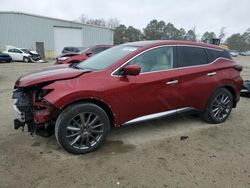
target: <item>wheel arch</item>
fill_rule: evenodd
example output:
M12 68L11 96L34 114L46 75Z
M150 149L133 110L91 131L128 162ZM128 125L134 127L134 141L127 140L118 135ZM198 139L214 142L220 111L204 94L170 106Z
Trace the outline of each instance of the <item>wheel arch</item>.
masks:
M227 89L232 95L233 97L233 108L235 108L237 104L237 98L236 89L230 84L224 84L226 85L222 85L218 87L217 87L212 91L207 100L205 104L204 108L206 107L211 96L215 91L221 88ZM198 107L197 109L199 109ZM203 109L202 107L201 109Z
M109 118L111 127L117 126L116 125L115 115L114 113L110 105L109 105L102 100L101 99L97 99L92 97L90 98L88 98L78 99L68 103L64 106L61 109L61 111L68 107L69 106L79 103L91 103L96 105L103 109L105 111Z
M225 88L226 89L232 94L233 98L233 108L235 108L237 103L237 97L235 88L231 85L225 85L220 88Z

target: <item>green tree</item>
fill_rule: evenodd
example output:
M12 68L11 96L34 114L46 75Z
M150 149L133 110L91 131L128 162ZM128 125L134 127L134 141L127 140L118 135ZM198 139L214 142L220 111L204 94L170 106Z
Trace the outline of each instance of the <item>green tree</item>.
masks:
M183 28L179 29L176 28L172 23L168 23L164 29L164 35L163 39L170 40L184 40L186 33L186 32Z
M164 39L164 35L165 23L164 21L160 21L158 22L157 20L153 20L146 26L147 27L143 29L144 33L145 39L150 40L159 40Z
M114 33L114 43L115 45L120 44L121 44L128 41L127 37L126 36L127 28L126 26L121 24L120 26L119 24L119 26L115 28Z
M244 32L242 36L243 36L247 44L250 45L250 28L245 31L247 32Z
M165 26L164 31L164 38L162 39L170 40L174 40L178 34L178 32L174 25L171 23L169 23Z
M203 41L210 40L216 38L217 38L215 33L213 32L208 32L208 31L204 33L201 40Z
M133 26L129 26L126 31L126 34L125 34L129 42L138 41L142 40L143 38L142 32L138 29L134 28Z
M244 51L248 50L249 49L249 45L247 44L246 40L243 35L245 34L241 35L240 33L236 33L238 34L234 34L230 36L227 40L227 42L229 49L233 50Z
M175 34L173 39L176 40L184 40L186 35L186 33L185 29L182 28L178 29L180 30L176 29L176 34Z
M195 28L191 30L188 30L185 36L185 40L192 41L194 42L197 41L196 37Z

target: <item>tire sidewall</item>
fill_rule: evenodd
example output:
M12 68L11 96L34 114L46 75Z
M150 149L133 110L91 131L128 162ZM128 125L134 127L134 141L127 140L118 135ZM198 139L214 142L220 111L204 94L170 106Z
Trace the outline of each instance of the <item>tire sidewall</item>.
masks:
M209 117L212 121L212 122L217 124L220 123L224 122L228 117L230 114L232 110L233 104L233 97L231 93L227 89L223 88L220 88L216 90L212 95L209 100L209 102L206 110L209 116ZM224 119L219 120L213 116L212 109L212 105L214 101L219 95L223 94L223 93L227 94L229 96L230 100L230 107L229 112L226 117L222 118Z
M24 57L23 60L26 64L27 63L30 61L28 57Z
M59 116L57 120L55 128L55 132L56 138L59 144L67 151L73 154L82 154L90 152L95 150L101 146L105 140L107 136L110 129L110 122L108 117L104 110L98 106L94 104L88 103L80 103L82 104L78 104L67 107ZM68 142L66 136L66 129L70 120L81 112L91 112L99 115L104 125L104 129L103 134L99 141L94 146L87 149L80 149L82 150L72 147Z

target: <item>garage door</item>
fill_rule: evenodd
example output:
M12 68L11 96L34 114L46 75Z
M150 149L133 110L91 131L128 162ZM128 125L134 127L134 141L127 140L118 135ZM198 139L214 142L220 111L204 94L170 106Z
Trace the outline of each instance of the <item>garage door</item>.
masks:
M83 45L83 36L82 29L72 28L68 28L54 27L54 44L55 54L56 56L60 54L61 54L62 50L65 46L71 46L82 47Z

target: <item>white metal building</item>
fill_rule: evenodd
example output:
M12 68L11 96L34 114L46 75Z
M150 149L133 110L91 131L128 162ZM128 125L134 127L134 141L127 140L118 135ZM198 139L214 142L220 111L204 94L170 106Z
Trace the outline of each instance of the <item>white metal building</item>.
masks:
M45 54L47 58L52 58L61 53L63 47L67 46L86 47L97 44L113 44L113 30L107 28L84 24L78 22L59 19L36 15L18 12L0 12L0 49L4 50L6 45L8 45L27 48L36 50L37 44L41 44L44 46Z

